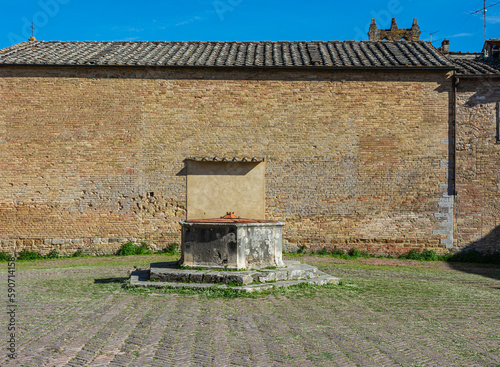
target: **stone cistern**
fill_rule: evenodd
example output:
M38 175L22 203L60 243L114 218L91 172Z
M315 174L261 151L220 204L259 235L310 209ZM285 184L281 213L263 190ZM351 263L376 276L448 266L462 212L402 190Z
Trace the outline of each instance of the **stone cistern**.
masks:
M181 257L179 261L152 263L149 270L137 270L131 273L131 285L144 287L205 288L209 287L228 288L249 292L267 290L305 283L320 285L331 283L337 284L339 279L323 272L312 266L295 261L282 261L282 229L285 223L272 221L240 218L230 212L221 218L190 220L180 222L182 229Z
M273 267L283 267L282 252L282 228L285 223L273 221L240 218L231 212L229 212L221 218L213 219L189 220L180 222L182 229L182 243L181 248L182 256L180 262L184 267L203 267L213 269L243 269Z

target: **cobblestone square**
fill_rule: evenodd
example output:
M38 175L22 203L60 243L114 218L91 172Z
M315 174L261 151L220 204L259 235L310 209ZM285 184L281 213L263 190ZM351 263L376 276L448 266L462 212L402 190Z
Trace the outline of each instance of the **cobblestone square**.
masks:
M308 256L297 259L341 279L341 285L330 285L323 288L305 288L236 298L214 297L198 294L163 293L157 290L131 290L121 287L133 267L147 267L150 262L171 261L174 257L154 255L142 256L63 259L16 263L16 294L18 305L16 316L16 359L7 358L8 324L6 312L1 313L1 366L281 366L500 366L500 268L494 266L381 259L338 260L328 257ZM6 304L7 277L2 276L2 288ZM7 264L1 263L1 275L6 275Z

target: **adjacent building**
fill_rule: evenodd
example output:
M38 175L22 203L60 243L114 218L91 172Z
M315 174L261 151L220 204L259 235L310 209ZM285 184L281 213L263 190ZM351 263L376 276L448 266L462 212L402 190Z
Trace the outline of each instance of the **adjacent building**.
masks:
M455 80L456 136L456 191L455 214L455 235L458 247L476 247L484 252L500 251L500 124L500 67L499 50L500 40L486 40L482 53L466 53L450 52L446 40L441 48L443 52L457 67Z

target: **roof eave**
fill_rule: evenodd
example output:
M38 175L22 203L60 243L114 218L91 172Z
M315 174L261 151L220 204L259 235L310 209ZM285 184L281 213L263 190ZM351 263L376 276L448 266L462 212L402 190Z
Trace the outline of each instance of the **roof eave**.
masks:
M486 78L484 77L492 78L492 77L496 78L500 78L500 73L496 74L493 73L489 74L488 73L482 74L458 74L457 72L456 76L460 78Z
M108 65L104 64L94 65L90 64L86 65L78 64L73 65L63 64L0 64L0 67L46 67L66 67L64 68L75 67L79 68L84 67L95 68L99 67L120 68L134 68L157 69L169 69L167 68L181 69L185 68L190 69L236 69L253 70L257 69L262 70L396 70L400 71L417 70L456 70L456 67L452 65L432 66L362 66L278 66L220 66L198 65L120 65Z

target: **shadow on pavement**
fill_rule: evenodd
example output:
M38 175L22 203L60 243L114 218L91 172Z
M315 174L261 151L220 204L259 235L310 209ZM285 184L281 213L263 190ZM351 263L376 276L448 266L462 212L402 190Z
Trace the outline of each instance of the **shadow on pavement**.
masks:
M496 226L489 234L470 244L459 252L456 256L463 260L460 262L454 262L452 259L449 263L452 268L459 271L475 274L491 278L500 281L500 226ZM496 288L500 289L500 286Z
M117 277L113 278L107 278L95 279L94 282L95 284L100 283L98 284L109 283L122 283L124 282L129 278L125 277Z

